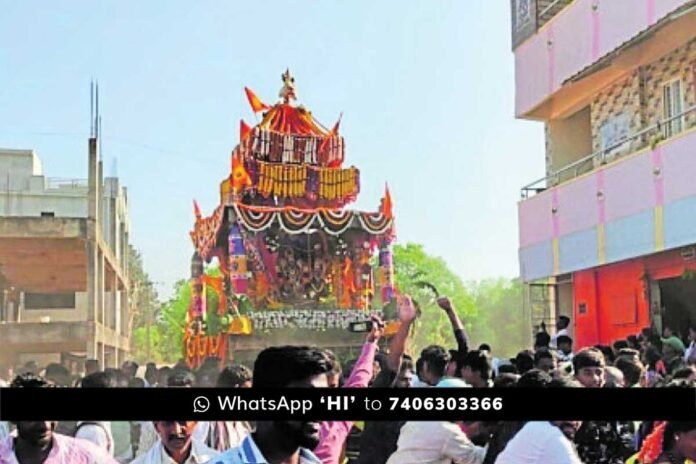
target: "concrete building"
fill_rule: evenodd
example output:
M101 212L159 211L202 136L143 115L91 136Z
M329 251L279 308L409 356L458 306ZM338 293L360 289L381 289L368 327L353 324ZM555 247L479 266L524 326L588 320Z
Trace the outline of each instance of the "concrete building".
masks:
M513 49L515 55L516 117L544 122L546 137L546 172L543 178L524 187L519 205L519 230L521 274L528 285L528 300L537 324L544 320L550 325L557 314L570 315L577 346L611 342L651 325L660 330L667 326L684 335L688 324L696 322L696 98L696 0L511 0Z
M127 191L116 178L103 178L97 138L89 139L89 168L87 179L56 179L45 177L39 157L31 150L0 150L0 341L0 365L20 365L32 360L41 366L51 362L59 362L76 367L86 358L97 358L104 367L117 366L125 359L129 350L129 310L127 266L129 231Z

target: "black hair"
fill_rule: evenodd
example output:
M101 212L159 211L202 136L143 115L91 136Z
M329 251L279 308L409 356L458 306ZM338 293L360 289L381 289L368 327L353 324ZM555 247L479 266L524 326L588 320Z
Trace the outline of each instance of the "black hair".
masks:
M615 363L615 367L619 369L623 373L626 385L628 387L638 384L645 370L645 369L641 362L636 357L620 356Z
M167 387L193 387L196 381L194 374L188 369L180 368L176 368L178 369L173 369L167 380Z
M566 343L571 345L571 347L573 343L573 339L569 336L565 335L561 335L557 337L557 346L559 346Z
M494 388L508 388L517 386L520 376L514 373L501 373L495 378L494 383Z
M512 364L502 364L498 366L498 374L500 375L508 373L513 374L517 374L518 372L516 367Z
M613 348L614 352L618 352L622 349L627 348L629 348L629 343L625 340L618 340L613 343Z
M695 374L696 374L696 366L687 366L689 367L684 367L677 370L673 373L672 378L672 379L676 380L677 379L687 379L691 376Z
M490 345L486 343L481 343L478 349L480 351L488 351L489 353L492 351Z
M469 367L474 372L478 372L481 378L485 381L489 380L492 375L492 361L487 352L479 350L471 350L464 355L462 362L462 367Z
M603 354L605 361L606 364L612 364L615 360L615 354L613 348L607 345L595 345L594 349L595 348L601 352Z
M116 379L112 372L96 372L88 375L83 378L80 385L83 388L112 388L116 387Z
M113 386L118 387L127 387L128 383L130 379L128 375L119 369L112 368L108 368L103 371L113 378Z
M551 339L550 335L546 332L542 331L543 332L538 332L535 336L535 340L534 347L537 348L544 347L548 347L550 343Z
M523 374L528 371L534 368L534 354L529 350L525 350L518 353L515 358L514 364L519 374Z
M674 446L675 442L675 434L681 432L688 432L696 429L696 421L668 421L665 427L663 438L663 443L662 447L663 451L668 451Z
M582 368L593 367L605 367L606 361L602 352L596 348L586 348L579 351L573 358L572 362L574 371L577 375Z
M436 345L430 345L422 350L420 356L424 363L427 363L428 370L436 376L441 377L445 375L446 367L450 360L451 359L448 352L443 347Z
M544 388L548 387L552 380L552 377L546 372L542 370L538 369L531 369L523 374L519 379L517 383L517 387L524 388Z
M11 388L44 388L51 387L49 383L45 378L30 372L26 372L16 376L13 380L10 385Z
M226 366L221 372L218 377L217 383L216 387L227 388L238 388L246 382L252 382L252 373L250 369L244 365L238 364L234 365Z
M277 346L267 348L260 352L255 362L253 372L253 386L257 388L283 388L294 382L302 381L321 374L328 374L332 368L331 363L324 350L316 347L300 346Z
M650 369L656 369L656 365L661 359L661 354L658 348L654 346L650 346L645 350L644 355L646 361Z
M556 357L553 351L552 351L547 348L539 348L534 354L534 363L535 367L542 359L551 359L555 361Z
M342 367L340 362L336 356L334 352L326 348L324 351L331 364L331 368L330 373L333 375L342 375Z
M629 335L626 340L629 348L633 348L634 349L638 347L639 345L639 341L637 336L635 335Z
M569 326L570 322L570 318L568 316L562 315L560 316L558 316L558 321L562 323L561 325L562 325L561 329L565 329Z

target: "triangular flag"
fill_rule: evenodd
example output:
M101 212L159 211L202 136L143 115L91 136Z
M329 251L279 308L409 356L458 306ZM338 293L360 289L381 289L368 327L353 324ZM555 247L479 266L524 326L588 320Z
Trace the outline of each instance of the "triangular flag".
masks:
M244 87L245 92L251 107L254 112L257 113L271 108L270 106L262 102L254 93L250 88Z
M393 218L393 205L392 200L388 186L388 184L385 184L385 195L383 200L382 211L384 215L388 218Z
M245 140L251 133L251 127L247 124L246 124L244 120L240 120L240 142Z
M342 117L342 113L341 113L337 121L333 127L327 135L323 140L322 143L319 148L319 153L323 153L327 147L330 140L338 134L338 131Z
M243 162L238 154L233 154L232 159L232 178L231 180L233 193L241 192L244 188L252 185L252 180L245 168Z
M198 204L196 200L194 198L193 203L194 213L197 220L201 219L202 215Z

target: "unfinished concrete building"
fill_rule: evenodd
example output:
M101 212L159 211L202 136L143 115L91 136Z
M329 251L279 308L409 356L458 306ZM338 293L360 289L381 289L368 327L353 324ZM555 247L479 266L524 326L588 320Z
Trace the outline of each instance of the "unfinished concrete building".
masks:
M40 158L31 150L0 150L0 341L0 366L19 365L35 360L40 367L52 362L60 362L74 369L80 369L85 358L97 358L103 367L117 366L127 358L129 349L129 282L127 271L129 229L127 192L117 178L103 178L98 139L89 138L87 179L57 179L44 177Z

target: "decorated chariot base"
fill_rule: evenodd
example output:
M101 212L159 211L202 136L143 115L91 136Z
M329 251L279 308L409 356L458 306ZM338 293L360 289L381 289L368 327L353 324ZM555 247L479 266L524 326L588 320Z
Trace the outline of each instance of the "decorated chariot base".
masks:
M184 339L187 362L195 368L208 356L239 359L240 352L260 349L273 343L284 333L280 344L289 343L300 333L300 343L334 347L359 345L364 336L347 332L350 323L368 320L373 312L394 320L393 311L381 312L394 298L392 247L395 236L392 202L387 188L377 212L362 212L345 209L359 194L359 171L354 167L344 168L345 142L339 134L340 119L329 131L317 121L308 110L293 103L296 98L293 78L286 70L278 103L271 107L261 102L249 89L245 89L254 112L263 112L263 119L255 128L240 122L240 144L232 151L230 175L220 184L220 204L209 217L203 217L194 200L195 224L191 236L195 249L191 266L191 300ZM398 328L397 322L387 326L391 334ZM333 333L326 341L322 332Z

